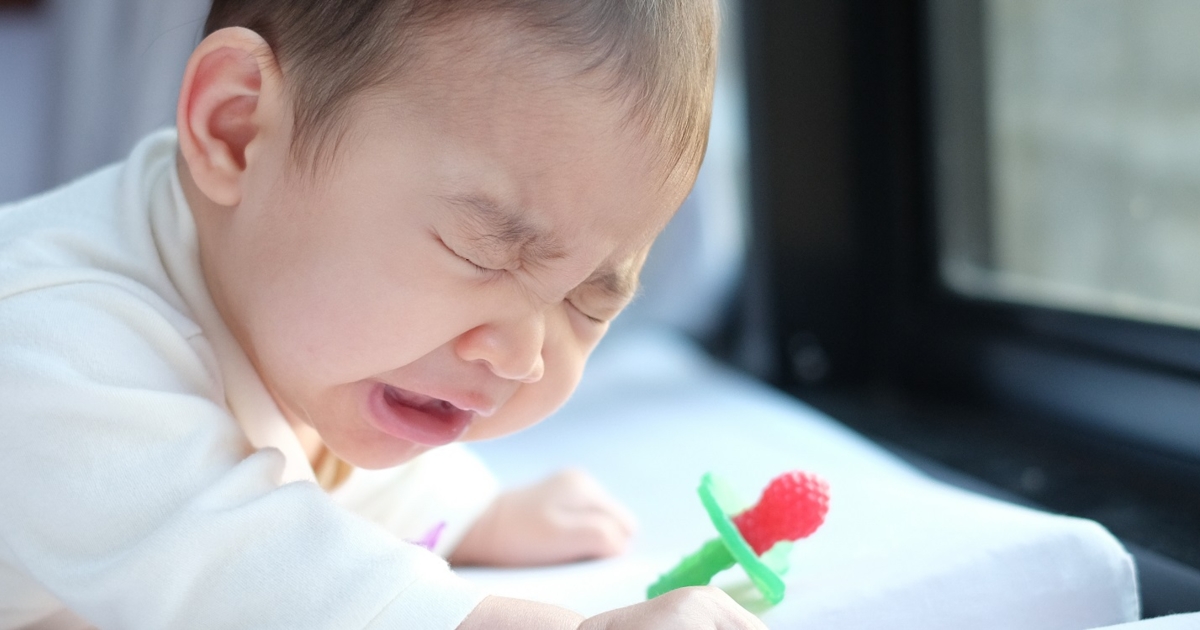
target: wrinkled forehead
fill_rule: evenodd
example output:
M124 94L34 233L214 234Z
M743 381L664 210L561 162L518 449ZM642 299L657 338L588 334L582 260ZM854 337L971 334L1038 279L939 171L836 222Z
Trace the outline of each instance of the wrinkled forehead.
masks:
M438 147L428 155L438 176L438 197L470 224L482 244L520 251L523 259L543 261L570 259L589 283L615 295L631 295L649 246L682 202L693 182L693 171L662 171L661 143L628 116L628 103L612 95L602 77L580 73L577 61L529 40L515 29L485 28L466 21L453 29L430 32L420 46L420 62L410 65L395 81L376 90L365 111L371 123L360 128L360 134L378 133L373 127L387 125L422 135L426 145Z
M418 37L405 47L406 57L389 81L379 84L384 91L393 85L409 105L444 114L458 113L457 126L476 124L484 128L495 123L495 117L487 115L507 108L530 120L544 113L544 107L573 108L596 122L610 134L620 133L639 140L627 145L640 151L626 159L641 159L647 169L659 175L664 186L690 188L700 165L696 156L681 159L677 149L648 115L642 80L626 80L610 58L596 52L563 45L551 34L535 29L508 15L476 12L422 29Z
M608 198L611 204L634 211L630 213L610 212L604 219L645 224L638 230L639 250L658 233L692 187L697 166L666 169L661 155L667 150L645 125L630 117L630 104L623 94L614 93L602 67L581 72L579 60L540 42L518 28L508 29L468 21L427 35L422 47L420 63L411 67L393 94L398 107L440 136L457 138L488 155L502 157L529 178L554 188L553 175L573 175L569 190L556 191L580 205L592 192ZM515 209L536 208L535 204L523 204Z

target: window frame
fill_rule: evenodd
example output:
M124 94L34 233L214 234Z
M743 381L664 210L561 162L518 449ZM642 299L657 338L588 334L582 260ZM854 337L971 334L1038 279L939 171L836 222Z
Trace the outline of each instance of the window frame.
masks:
M962 295L945 287L940 274L933 108L929 2L894 3L745 0L751 146L759 272L769 288L776 358L772 376L779 386L798 392L853 388L959 402L982 408L999 409L1070 437L1120 451L1133 471L1155 470L1200 489L1200 330ZM801 369L815 353L830 366L816 378ZM983 123L981 111L964 114Z
M968 369L973 375L966 384L980 390L979 395L1016 410L1033 412L1068 431L1079 431L1116 442L1172 463L1186 475L1200 480L1200 335L1200 330L960 293L948 286L940 259L947 235L947 213L938 207L948 185L965 189L957 193L980 205L972 211L987 213L988 182L982 0L927 0L919 17L927 28L922 39L928 45L923 56L925 130L924 151L927 157L925 220L935 238L927 239L926 272L937 293L915 301L916 314L931 324L919 340L939 347L932 359L946 370ZM955 74L976 77L979 83L945 86L946 59L935 58L933 39L949 34L954 54ZM947 118L962 141L955 143L945 140ZM974 232L986 240L986 220ZM957 112L942 107L952 97Z

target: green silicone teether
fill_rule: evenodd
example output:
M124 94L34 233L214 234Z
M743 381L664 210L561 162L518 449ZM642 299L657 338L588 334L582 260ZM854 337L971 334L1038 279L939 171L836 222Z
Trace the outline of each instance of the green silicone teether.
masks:
M759 505L747 510L729 486L710 472L702 477L698 492L702 503L719 536L708 542L649 587L647 595L652 598L677 588L707 584L719 572L739 563L765 599L773 605L783 600L785 585L780 576L787 572L793 539L809 535L822 522L828 506L827 485L817 477L797 472L782 475L772 482ZM770 547L759 556L742 532L752 533L758 550ZM772 519L790 521L780 525Z

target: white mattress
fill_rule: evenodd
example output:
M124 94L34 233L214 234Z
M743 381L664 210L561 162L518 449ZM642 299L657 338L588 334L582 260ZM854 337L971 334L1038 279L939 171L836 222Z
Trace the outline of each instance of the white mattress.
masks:
M822 473L831 484L831 506L827 522L814 536L796 544L784 602L767 608L739 568L724 573L715 581L774 628L1000 629L1083 629L1137 620L1139 608L1133 560L1110 534L1095 522L1043 513L981 497L933 481L880 448L809 407L713 363L686 341L666 332L624 331L597 351L577 395L553 418L529 431L476 447L507 484L527 483L563 466L585 466L634 510L641 527L630 552L618 559L550 568L511 570L466 569L462 573L500 594L552 602L589 614L641 601L651 581L715 534L694 492L702 473L719 472L752 501L772 477L791 468Z

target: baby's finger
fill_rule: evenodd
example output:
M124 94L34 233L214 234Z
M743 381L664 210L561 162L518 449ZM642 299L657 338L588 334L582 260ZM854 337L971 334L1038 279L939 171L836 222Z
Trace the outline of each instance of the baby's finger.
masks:
M630 534L618 521L605 515L591 514L578 515L569 526L565 528L563 541L571 550L570 555L583 559L605 558L618 555L626 549L630 539Z
M637 522L634 516L624 505L609 497L597 497L594 502L586 507L581 513L594 518L610 519L628 537L633 535L637 528Z
M759 618L748 611L725 592L713 586L701 586L677 589L655 599L663 599L665 605L688 611L699 618L705 620L703 627L710 627L722 630L767 630L766 626ZM701 627L693 624L686 627Z
M628 535L632 535L637 527L637 521L632 512L616 499L591 475L579 469L567 469L560 472L556 477L560 481L576 490L578 495L584 498L587 502L589 509L608 513L617 521Z

